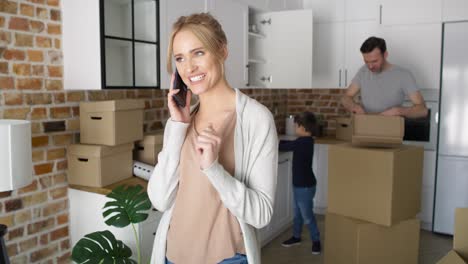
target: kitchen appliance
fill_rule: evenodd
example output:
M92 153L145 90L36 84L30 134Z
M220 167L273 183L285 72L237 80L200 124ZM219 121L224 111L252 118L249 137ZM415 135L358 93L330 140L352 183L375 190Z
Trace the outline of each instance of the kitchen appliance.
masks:
M443 39L442 70L440 96L440 115L436 178L436 184L433 231L445 234L453 234L454 228L455 207L468 207L468 118L468 107L466 103L468 99L468 54L465 47L468 42L468 21L463 22L443 23Z

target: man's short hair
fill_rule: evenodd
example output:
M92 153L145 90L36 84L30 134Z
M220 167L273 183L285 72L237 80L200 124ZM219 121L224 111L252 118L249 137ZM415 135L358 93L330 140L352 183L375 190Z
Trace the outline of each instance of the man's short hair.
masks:
M315 115L311 112L310 112L307 111L300 114L295 115L294 120L295 123L299 125L304 127L306 131L310 132L312 135L316 134L316 127L317 123Z
M365 40L360 49L361 53L368 53L372 51L376 48L379 48L382 54L386 52L386 43L384 39L373 36Z

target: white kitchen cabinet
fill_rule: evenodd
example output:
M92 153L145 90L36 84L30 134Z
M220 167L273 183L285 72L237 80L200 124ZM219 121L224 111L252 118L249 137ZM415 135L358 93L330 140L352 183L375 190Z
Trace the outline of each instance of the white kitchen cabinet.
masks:
M257 13L251 13L249 24L255 24L258 29L257 34L249 34L249 48L248 52L249 62L249 87L255 87L278 88L298 88L311 87L312 83L313 25L312 10L290 10L288 11Z
M279 11L288 10L303 9L303 1L301 0L269 0L268 7L268 11Z
M313 170L317 180L316 191L314 202L314 213L319 214L325 214L326 212L328 201L327 195L328 187L328 144L315 144L314 149Z
M293 201L292 178L292 152L280 152L278 160L278 165L277 188L275 197L274 212L270 223L265 227L258 231L259 237L262 247L272 240L291 226L293 218Z
M468 20L468 1L464 0L442 0L442 19L444 22L455 21Z
M378 24L374 21L357 21L353 22L344 22L315 24L314 41L313 85L312 88L347 88L360 67L364 64L360 48L364 40L378 32Z
M386 41L387 45L388 56L387 60L391 63L401 66L411 71L415 78L418 86L423 89L439 89L440 83L441 48L442 26L439 22L434 24L396 25L398 26L381 27L379 37L383 37Z
M312 9L314 14L314 23L322 23L341 22L352 21L373 20L377 21L379 17L379 0L304 0L304 8Z
M110 230L116 238L124 243L132 249L132 258L136 260L137 256L136 243L133 230L131 226L120 228L112 227L105 224L102 214L105 203L111 200L104 195L69 188L68 192L70 207L70 229L71 243L72 247L82 238L87 234L98 231ZM140 240L142 260L146 263L150 259L155 235L162 213L154 210L149 210L149 217L143 222L135 225Z
M379 0L381 7L381 23L384 25L417 24L424 23L440 23L442 20L442 0L410 0L412 1L404 0Z
M138 1L134 2L129 0L124 1L88 0L77 1L71 0L62 0L62 29L64 77L64 89L82 90L97 90L107 88L159 88L159 66L158 59L159 53L158 18L158 5L159 1L153 0ZM86 13L86 19L81 18Z
M216 0L209 0L208 9L213 16L220 22L226 35L228 42L228 57L225 63L225 73L230 86L243 89L248 81L247 56L246 50L248 49L248 37L247 33L248 23L248 6L241 2L233 0L226 0L222 1Z
M418 215L418 217L421 221L421 228L427 230L432 231L433 208L434 206L435 181L436 163L436 152L431 150L425 150L424 153L423 176L422 181L421 204L421 211Z
M268 8L269 0L240 0L238 1L242 1L245 3L250 7L260 11L264 11L268 10Z

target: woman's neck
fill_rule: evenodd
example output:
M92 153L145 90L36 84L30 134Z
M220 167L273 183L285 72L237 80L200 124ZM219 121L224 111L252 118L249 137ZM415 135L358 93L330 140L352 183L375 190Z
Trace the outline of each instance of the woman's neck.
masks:
M201 117L208 118L218 113L235 110L235 99L236 95L234 91L225 81L202 94L199 95L200 107L197 115Z

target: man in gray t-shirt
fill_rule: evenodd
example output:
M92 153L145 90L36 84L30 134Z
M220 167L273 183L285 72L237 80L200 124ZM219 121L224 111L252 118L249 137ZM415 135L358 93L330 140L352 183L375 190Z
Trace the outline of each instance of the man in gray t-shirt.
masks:
M416 82L411 72L399 66L390 64L386 59L388 55L386 48L385 40L374 37L370 37L362 44L361 49L365 64L356 74L342 99L343 106L350 111L357 114L374 113L385 115L412 117L414 118L426 116L428 111L425 105L424 100L416 84ZM409 107L401 107L406 95L414 105ZM361 105L356 103L353 98L360 92L361 96Z

